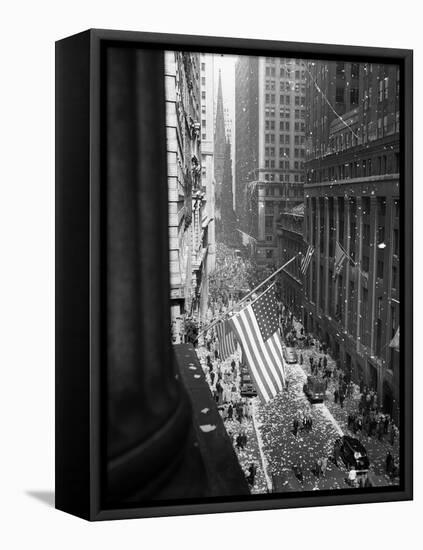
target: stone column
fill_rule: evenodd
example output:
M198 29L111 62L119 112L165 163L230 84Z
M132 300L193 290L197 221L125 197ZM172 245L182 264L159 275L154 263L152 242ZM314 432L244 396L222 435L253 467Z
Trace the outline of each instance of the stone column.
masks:
M355 259L356 263L356 298L357 296L356 305L356 347L358 353L360 351L361 317L361 309L362 287L361 273L362 259L363 222L362 209L362 197L356 197L356 214L357 212L356 224L355 247L356 255Z
M330 232L329 209L329 199L326 195L324 201L324 312L327 317L329 314L329 255L329 240Z
M375 352L375 329L376 307L376 300L375 296L377 267L377 227L378 223L377 204L376 197L372 196L370 199L370 214L369 218L370 222L370 251L369 268L368 291L370 307L370 317L369 321L370 337L370 350L372 356Z
M339 240L339 210L338 197L334 197L334 222L335 232L334 251L335 255L336 244ZM340 299L339 296L339 279L337 276L334 281L334 290L335 312L335 317L336 315L339 304Z
M350 261L347 256L343 267L344 273L345 288L344 297L344 302L345 306L344 313L344 330L348 332L348 327L349 323L348 314L350 305L349 300L350 265ZM349 197L344 197L344 243L341 243L345 250L348 256L350 255L350 241L349 237L350 229L350 206Z

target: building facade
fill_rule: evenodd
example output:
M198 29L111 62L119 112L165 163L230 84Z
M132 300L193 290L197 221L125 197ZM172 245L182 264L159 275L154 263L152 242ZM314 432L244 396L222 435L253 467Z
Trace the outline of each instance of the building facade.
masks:
M333 62L308 63L306 128L307 140L304 233L305 242L314 246L315 252L304 280L304 323L307 330L315 333L328 344L346 374L357 382L361 381L376 390L383 409L398 418L399 352L390 345L399 325L399 74L397 66ZM335 273L334 258L338 242L347 255L339 274Z
M301 203L294 207L284 209L277 220L276 225L277 226L278 254L277 265L282 265L292 258L300 253L304 253L304 242L303 238L304 222L304 203ZM300 264L300 257L287 266L279 275L280 291L280 297L285 306L299 319L303 319L303 287L301 273L299 268Z
M170 284L172 335L173 343L179 343L183 337L185 317L197 314L201 303L202 278L204 269L203 263L208 244L204 241L203 222L206 190L202 184L201 153L200 55L186 52L165 52L166 120L168 169L170 268Z
M305 155L305 70L302 61L296 59L240 57L236 67L236 133L235 137L236 147L236 196L235 200L237 215L245 232L253 237L256 241L255 251L257 263L262 266L275 266L279 257L277 231L277 221L281 212L303 202L304 165Z

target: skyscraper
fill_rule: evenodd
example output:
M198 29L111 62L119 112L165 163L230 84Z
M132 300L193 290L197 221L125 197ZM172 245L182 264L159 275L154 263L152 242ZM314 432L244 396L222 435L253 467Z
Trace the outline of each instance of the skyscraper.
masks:
M305 70L302 60L267 57L240 57L236 67L236 207L237 215L244 230L257 240L256 258L259 265L274 265L278 260L278 240L276 236L276 225L280 212L297 205L303 201L304 158L305 140L304 104L305 98Z

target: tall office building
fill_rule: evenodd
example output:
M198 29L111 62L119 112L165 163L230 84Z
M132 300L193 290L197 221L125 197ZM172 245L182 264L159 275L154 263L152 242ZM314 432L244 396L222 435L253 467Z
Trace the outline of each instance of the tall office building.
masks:
M258 264L264 266L276 265L280 256L278 249L279 243L277 237L277 221L282 212L303 202L304 157L305 145L305 69L301 60L264 57L240 57L237 63L235 87L236 99L236 167L235 171L236 183L236 210L242 229L256 241L255 254Z
M334 62L315 62L308 64L306 131L307 139L304 234L305 242L314 246L315 252L304 280L304 325L326 341L348 376L376 389L384 410L398 418L399 354L393 339L399 328L399 210L399 72L397 66ZM340 268L336 270L335 257L340 244L346 256Z

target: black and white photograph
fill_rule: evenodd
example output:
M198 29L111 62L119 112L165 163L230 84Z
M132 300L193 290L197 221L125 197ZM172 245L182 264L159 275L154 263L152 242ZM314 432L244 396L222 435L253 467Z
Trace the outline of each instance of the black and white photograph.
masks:
M169 243L172 340L182 377L190 395L200 440L215 439L212 446L226 464L224 495L350 490L399 486L401 477L400 321L400 73L398 65L292 58L241 56L169 51L165 52L166 116L169 204Z

